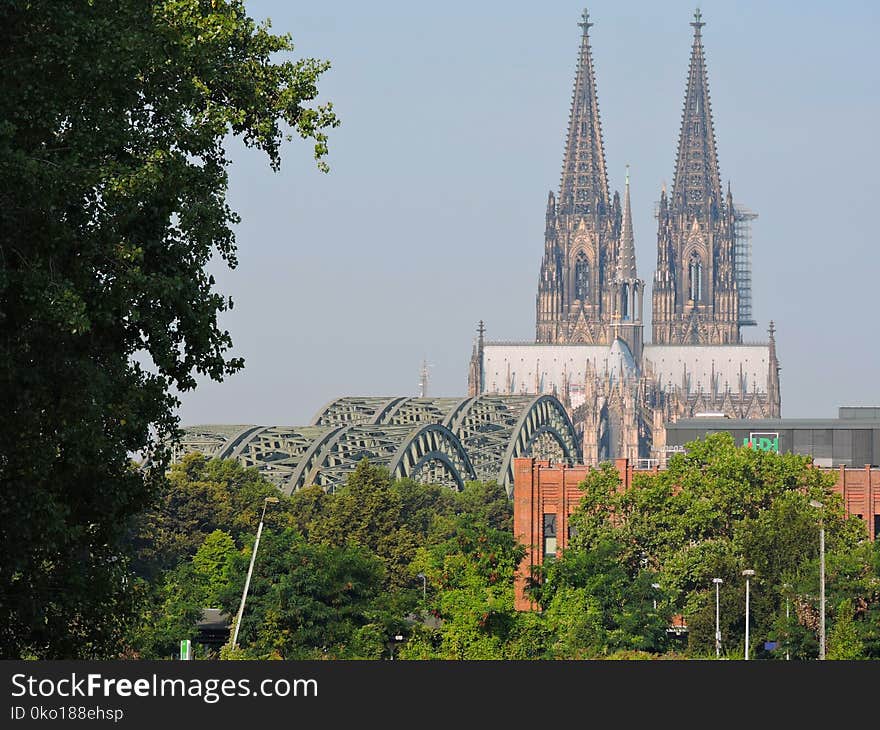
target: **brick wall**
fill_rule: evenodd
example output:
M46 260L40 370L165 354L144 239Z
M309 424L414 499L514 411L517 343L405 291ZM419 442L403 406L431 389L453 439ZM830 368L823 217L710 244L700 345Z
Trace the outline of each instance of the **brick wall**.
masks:
M582 496L578 486L585 478L591 467L583 465L568 467L530 458L517 458L514 462L514 530L517 540L528 549L516 576L516 609L529 610L535 608L525 595L524 590L530 566L543 564L543 527L545 514L556 514L557 551L568 546L568 518ZM857 516L866 522L870 539L875 540L877 524L880 519L880 469L866 467L862 469L830 469L838 475L835 490L843 495L847 516ZM627 459L616 459L615 464L621 479L621 490L630 487L635 469Z

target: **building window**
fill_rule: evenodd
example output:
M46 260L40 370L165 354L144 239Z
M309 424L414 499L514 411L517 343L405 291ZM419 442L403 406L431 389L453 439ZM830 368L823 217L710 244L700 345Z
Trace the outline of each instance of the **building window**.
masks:
M586 256L583 252L579 252L576 259L575 270L575 299L582 300L588 299L589 295L589 278L590 274L589 263Z
M629 288L628 284L624 283L622 289L622 295L621 312L623 320L630 320L629 307Z
M695 252L691 254L689 265L689 298L695 302L702 301L702 265L701 260L698 254Z
M576 537L578 533L578 529L576 525L569 523L567 529L568 540L570 541L572 538Z
M555 559L557 550L556 513L545 513L543 516L543 557L545 562L549 560Z

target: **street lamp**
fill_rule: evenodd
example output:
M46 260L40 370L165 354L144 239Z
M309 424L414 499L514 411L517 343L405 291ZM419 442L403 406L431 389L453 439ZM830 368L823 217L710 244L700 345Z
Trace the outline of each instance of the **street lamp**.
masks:
M275 497L264 497L264 504L252 553L241 600L235 623L234 633L232 643L232 649L237 648L237 640L240 628L244 607L253 570L258 547L263 527L266 510L269 504L275 504L279 502L279 498Z
M792 587L792 585L788 583L783 584L783 589L785 590L786 610L786 660L790 660L790 629L789 620L790 616L789 603L789 593Z
M745 660L749 660L749 583L749 579L755 575L755 571L752 569L746 569L742 571L742 575L746 577L746 593L745 622Z
M417 573L417 577L421 579L423 584L423 602L426 598L426 578L425 574L421 573Z
M825 558L824 535L824 504L816 500L811 500L809 504L813 507L819 509L820 523L819 539L820 561L820 590L819 657L820 660L825 660L825 647L826 643L825 626Z
M402 642L404 638L402 634L395 634L389 642L390 660L394 660L393 650L394 652L394 646L398 643Z
M721 584L723 583L723 579L717 577L712 579L716 589L716 622L715 639L716 657L720 657L721 642L720 619L719 589Z

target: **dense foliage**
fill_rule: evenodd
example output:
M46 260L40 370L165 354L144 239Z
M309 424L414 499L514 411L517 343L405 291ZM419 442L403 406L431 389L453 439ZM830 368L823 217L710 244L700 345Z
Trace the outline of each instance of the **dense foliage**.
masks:
M242 0L1 0L0 9L0 400L4 407L0 439L0 657L112 657L132 610L125 538L132 517L152 503L161 486L166 464L158 444L177 429L174 391L194 388L197 373L218 380L242 367L241 360L227 357L231 337L218 326L218 314L231 306L204 267L212 257L236 265L233 225L239 220L226 203L228 159L223 142L230 133L267 154L271 167L278 169L285 130L312 141L320 168L327 150L325 130L337 123L330 105L315 106L318 78L329 64L313 59L277 60L294 48L289 37L274 35L248 17ZM151 457L150 468L138 471L129 462L132 452Z
M632 488L621 491L616 470L609 464L591 472L583 485L584 497L570 520L575 531L569 550L547 568L534 590L535 599L550 610L560 591L587 590L587 595L578 599L582 610L602 606L603 631L625 629L597 642L583 638L586 651L603 652L627 646L658 651L669 645L656 624L651 626L645 606L654 584L653 598L658 600L657 614L667 621L680 614L687 626L687 651L692 656L715 656L715 594L713 578L720 578L719 607L723 654L742 657L744 650L745 609L745 568L756 571L750 582L750 653L755 657L780 658L786 650L797 659L817 656L819 513L810 500L821 501L826 538L828 622L835 622L841 602L849 599L859 604L858 617L849 603L843 609L870 656L880 656L876 640L880 593L877 547L867 541L862 520L845 518L841 496L832 492L835 476L811 467L808 457L737 448L728 434L716 434L688 445L688 453L673 457L666 471L635 475ZM618 588L597 597L593 585L619 577ZM829 633L829 653L850 635ZM574 567L585 563L596 566L578 575ZM784 619L787 600L790 619Z
M170 488L161 507L148 514L137 533L142 619L129 637L129 654L149 658L172 657L181 638L193 638L195 623L202 614L195 606L221 608L231 617L237 612L264 496L275 495L281 500L268 508L239 638L240 656L290 658L375 658L390 653L389 637L408 632L425 610L425 596L436 592L431 575L422 583L418 558L427 545L446 545L457 533L459 524L471 523L475 541L483 534L501 535L512 547L511 506L503 489L492 483L469 483L462 493L406 480L393 481L386 470L362 460L343 488L331 494L313 486L284 498L253 469L244 469L235 461L208 460L194 453L173 466L169 475ZM515 562L508 562L495 578L510 587Z
M514 575L526 552L512 534L512 505L503 490L493 483L470 483L462 493L405 480L393 482L386 471L363 460L336 494L309 487L269 508L239 639L240 649L224 656L272 658L386 658L392 653L406 659L538 659L714 657L715 603L713 577L724 579L719 592L723 656L742 657L744 630L744 568L756 570L750 585L751 654L755 658L815 658L818 650L818 514L809 501L821 500L826 538L829 659L880 658L880 548L865 540L863 522L844 517L841 499L830 490L833 480L799 456L769 454L736 447L727 435L718 435L690 445L688 454L675 457L666 472L638 475L631 489L622 492L617 471L610 465L591 471L582 486L584 497L572 516L571 546L532 574L530 593L540 611L514 611ZM200 606L221 607L230 617L237 611L263 498L275 492L255 471L191 454L171 470L172 489L161 508L151 513L138 536L143 569L143 622L130 638L131 650L144 657L171 656L180 638L193 637ZM687 633L667 630L683 623Z

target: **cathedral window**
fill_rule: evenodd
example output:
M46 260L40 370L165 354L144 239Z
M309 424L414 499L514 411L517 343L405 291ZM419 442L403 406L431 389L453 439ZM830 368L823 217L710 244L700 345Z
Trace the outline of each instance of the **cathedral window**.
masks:
M696 252L691 254L689 265L689 298L696 303L702 301L702 265L700 257Z
M575 284L574 288L575 294L575 299L581 300L585 300L589 298L589 280L590 274L589 263L585 254L582 251L578 253L575 266Z
M629 288L628 284L624 283L622 289L621 315L623 320L630 320L629 301Z

